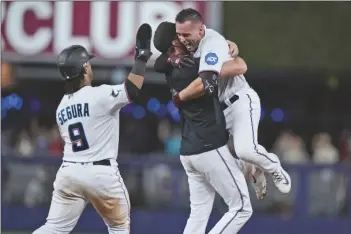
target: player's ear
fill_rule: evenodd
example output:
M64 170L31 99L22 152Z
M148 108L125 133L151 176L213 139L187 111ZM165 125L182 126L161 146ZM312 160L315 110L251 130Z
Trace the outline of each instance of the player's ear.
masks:
M200 35L202 35L204 31L204 24L201 24L199 32Z

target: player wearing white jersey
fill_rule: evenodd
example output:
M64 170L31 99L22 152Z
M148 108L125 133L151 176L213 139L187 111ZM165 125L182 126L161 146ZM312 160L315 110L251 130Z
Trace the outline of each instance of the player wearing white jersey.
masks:
M58 59L58 65L60 72L66 83L66 93L63 97L56 111L56 117L61 136L65 143L64 149L63 162L56 175L52 200L46 223L33 233L38 234L69 234L75 226L87 203L91 203L103 219L108 228L109 234L130 234L130 205L129 196L117 166L117 162L119 135L119 110L137 97L143 84L146 64L152 54L150 50L150 42L152 33L151 28L148 24L144 24L138 29L135 62L131 72L124 83L120 85L103 85L92 88L91 83L93 74L89 60L95 56L89 54L84 47L77 45L70 46L61 52Z
M219 80L218 85L220 90L219 95L227 122L227 128L233 137L234 143L234 148L237 156L241 159L259 166L265 171L271 174L274 182L279 191L285 194L289 192L291 188L291 180L289 175L282 167L279 159L274 153L268 153L264 147L258 144L257 137L258 126L261 112L260 99L256 92L250 87L242 73L238 73L233 77L223 77ZM186 30L180 34L180 39L190 52L197 48L193 57L201 57L200 70L212 70L219 74L221 70L223 63L230 59L229 50L224 37L214 30L208 29L203 25L198 25L197 32L203 28L204 32L204 36L199 40L194 39L194 35ZM198 96L207 86L198 81L194 81L187 89L180 93L182 99L191 99ZM243 61L239 56L236 59Z

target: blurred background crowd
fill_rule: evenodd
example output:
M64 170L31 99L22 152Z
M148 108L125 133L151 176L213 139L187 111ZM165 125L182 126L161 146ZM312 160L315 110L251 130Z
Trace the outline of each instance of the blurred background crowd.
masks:
M310 138L305 140L299 135L295 133L290 129L284 129L277 134L271 147L271 151L275 152L281 159L284 163L293 164L305 164L309 163L322 164L332 164L340 162L344 160L350 160L349 154L351 147L351 139L350 135L346 129L340 132L340 135L334 139L328 132L317 132ZM165 118L159 119L156 124L149 125L147 120L136 120L126 116L122 120L120 146L119 152L123 155L135 156L152 153L162 153L168 157L178 157L181 138L181 134L179 122ZM28 127L22 127L18 129L13 128L2 131L2 151L3 155L15 155L20 157L29 158L41 156L54 157L61 157L64 145L56 124L50 126L40 125L37 117L31 119Z
M206 25L219 31L227 38L236 42L248 66L247 81L260 95L262 106L259 140L261 144L277 154L292 175L293 189L289 196L280 195L269 180L268 195L264 201L258 201L252 192L251 198L256 216L274 214L291 217L301 209L313 216L341 217L350 216L351 198L350 190L351 134L351 97L350 40L351 4L347 2L264 2L142 2L24 2L10 1L1 3L2 22L1 107L2 204L10 207L48 207L51 198L52 184L62 156L63 145L55 120L55 110L64 93L63 83L55 66L56 56L62 48L71 44L81 44L99 57L92 61L95 84L120 84L131 69L134 31L143 22L149 22L154 29L163 20L173 21L176 14L181 8L192 7L198 9L204 16ZM151 62L143 92L143 100L122 108L118 161L131 197L133 208L188 211L189 203L186 177L179 163L179 149L181 137L178 112L173 104L163 76L152 71ZM214 211L221 215L226 208L222 200L217 199Z
M39 124L38 118L34 117L30 121L28 127L6 130L2 134L2 156L30 159L37 157L39 164L29 165L22 163L10 164L9 168L5 168L4 185L5 183L4 200L13 203L21 203L31 207L37 205L47 205L51 198L52 184L57 168L45 164L41 165L40 160L44 157L58 159L62 158L63 144L56 125L45 126ZM181 136L180 132L179 123L169 118L161 118L153 125L148 124L148 120L136 120L127 115L121 120L120 161L142 157L148 158L163 157L178 159ZM317 132L309 139L305 140L291 130L283 130L277 134L270 149L279 156L284 164L303 165L313 164L332 165L349 160L351 141L350 135L343 131L338 139L334 141L328 132ZM159 202L170 205L171 196L163 200L165 194L159 193L158 189L156 194L154 186L161 186L169 196L172 192L171 179L170 181L172 167L166 161L154 164L139 171L128 166L121 168L124 175L131 194L136 196L133 203L135 206L154 205L159 206ZM346 200L347 190L347 181L344 173L336 173L330 169L311 173L311 208L315 215L339 215L346 214L347 204ZM256 201L253 192L252 196L253 204L257 205L258 211L285 214L292 211L294 193L289 197L284 197L275 191L274 187L270 185L269 194L266 200L262 202ZM186 178L183 174L180 179L184 190L184 206L188 206L187 195L187 183ZM292 171L294 185L298 184L298 172ZM231 140L228 144L233 151ZM144 190L141 194L139 185ZM336 199L333 203L327 202ZM150 179L145 179L150 175Z

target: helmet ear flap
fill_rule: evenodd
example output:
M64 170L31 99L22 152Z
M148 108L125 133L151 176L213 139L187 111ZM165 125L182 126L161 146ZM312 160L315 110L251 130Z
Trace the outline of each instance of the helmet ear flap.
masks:
M68 80L69 76L61 69L59 69L60 73L63 78L67 78Z

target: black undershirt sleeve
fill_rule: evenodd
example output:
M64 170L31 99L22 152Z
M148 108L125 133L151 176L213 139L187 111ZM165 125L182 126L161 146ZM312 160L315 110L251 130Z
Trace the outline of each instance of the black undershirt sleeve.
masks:
M218 73L217 73L213 71L204 71L200 72L199 76L201 79L203 83L206 94L211 95L214 91L216 87L217 89L218 81Z
M133 83L130 80L126 79L125 82L125 87L130 101L134 101L138 98L139 98L141 94L141 90Z

